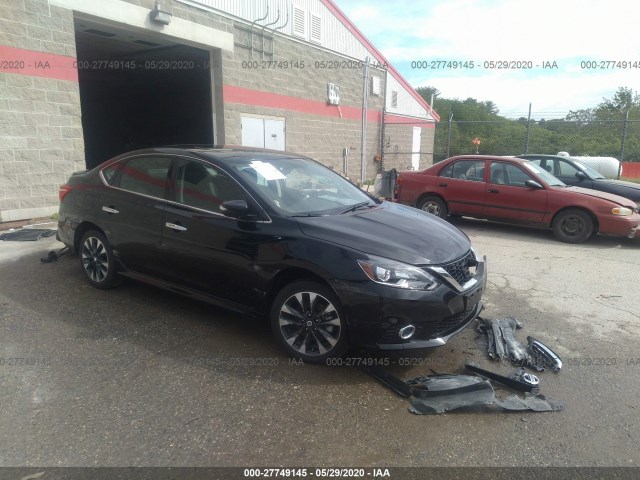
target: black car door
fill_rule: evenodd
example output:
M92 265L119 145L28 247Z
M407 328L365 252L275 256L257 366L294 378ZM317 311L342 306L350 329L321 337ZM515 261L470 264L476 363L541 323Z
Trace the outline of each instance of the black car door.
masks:
M223 215L220 205L226 200L244 200L252 205L252 200L246 192L234 179L217 167L194 159L180 158L175 166L175 201L168 205L164 213L162 240L162 277L167 281L217 297L224 303L229 301L235 304L257 307L264 301L263 285L255 265L260 245L269 241L262 231L268 217L257 217L248 221L243 221Z
M157 271L157 262L161 239L161 228L166 200L169 194L169 183L171 162L171 158L155 155L142 155L129 158L111 165L102 171L103 175L109 186L104 189L94 204L94 214L98 225L103 229L113 248L115 254L128 269L148 275L155 275Z

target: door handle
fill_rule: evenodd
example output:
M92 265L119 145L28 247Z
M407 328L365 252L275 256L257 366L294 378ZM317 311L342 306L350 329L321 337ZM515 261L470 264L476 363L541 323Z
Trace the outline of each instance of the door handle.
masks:
M175 224L170 222L167 222L166 221L165 226L175 231L187 231L187 228L181 225Z
M495 189L489 189L488 192L491 193L499 193L499 190Z
M447 187L447 183L439 183L438 186L443 187Z
M111 207L103 206L102 205L102 210L107 213L110 214L115 214L119 213L119 211Z

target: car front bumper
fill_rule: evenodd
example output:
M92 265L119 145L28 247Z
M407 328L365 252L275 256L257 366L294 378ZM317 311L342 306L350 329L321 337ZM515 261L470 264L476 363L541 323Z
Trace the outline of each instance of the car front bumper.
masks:
M640 213L627 216L616 216L612 215L602 216L599 219L599 228L598 233L605 235L624 236L630 238L637 237L640 230Z
M395 288L373 283L337 282L333 285L341 300L347 318L349 343L369 349L392 350L403 350L435 347L444 345L453 337L465 329L480 313L483 308L481 298L486 288L486 259L478 264L473 285L462 292L445 282L433 291L418 291ZM407 339L400 338L400 330L412 324L415 328L415 334Z

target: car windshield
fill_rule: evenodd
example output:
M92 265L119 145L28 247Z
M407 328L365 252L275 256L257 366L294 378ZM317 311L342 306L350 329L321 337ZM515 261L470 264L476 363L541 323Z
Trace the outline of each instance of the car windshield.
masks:
M228 163L250 184L259 196L277 211L289 216L316 216L338 214L374 205L375 201L360 189L330 169L312 160L303 158L265 156L258 155L250 157L227 159Z
M604 179L605 177L599 173L599 172L592 168L587 166L580 162L576 161L574 161L575 165L576 165L586 174L592 179Z
M547 185L552 186L567 186L563 182L532 161L526 161L523 165L543 180Z

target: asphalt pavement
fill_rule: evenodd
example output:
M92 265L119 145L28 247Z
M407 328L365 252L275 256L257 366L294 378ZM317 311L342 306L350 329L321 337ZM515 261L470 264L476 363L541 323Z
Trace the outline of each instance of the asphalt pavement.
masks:
M42 264L39 257L62 246L51 237L32 242L0 242L0 466L450 466L640 466L640 324L640 240L595 237L583 245L566 245L555 240L550 232L456 218L454 222L468 234L479 252L488 257L489 276L484 317L514 316L525 326L517 335L524 342L528 334L540 339L560 354L565 365L559 373L541 372L541 392L566 404L563 412L520 413L468 411L421 417L408 412L409 403L352 366L317 366L292 363L278 348L266 324L132 281L110 291L92 289L84 280L77 257L67 255L52 263ZM437 372L464 373L462 366L469 361L507 376L515 369L511 364L492 362L487 356L483 337L470 328L443 347L426 352L390 355L390 371L405 379Z

